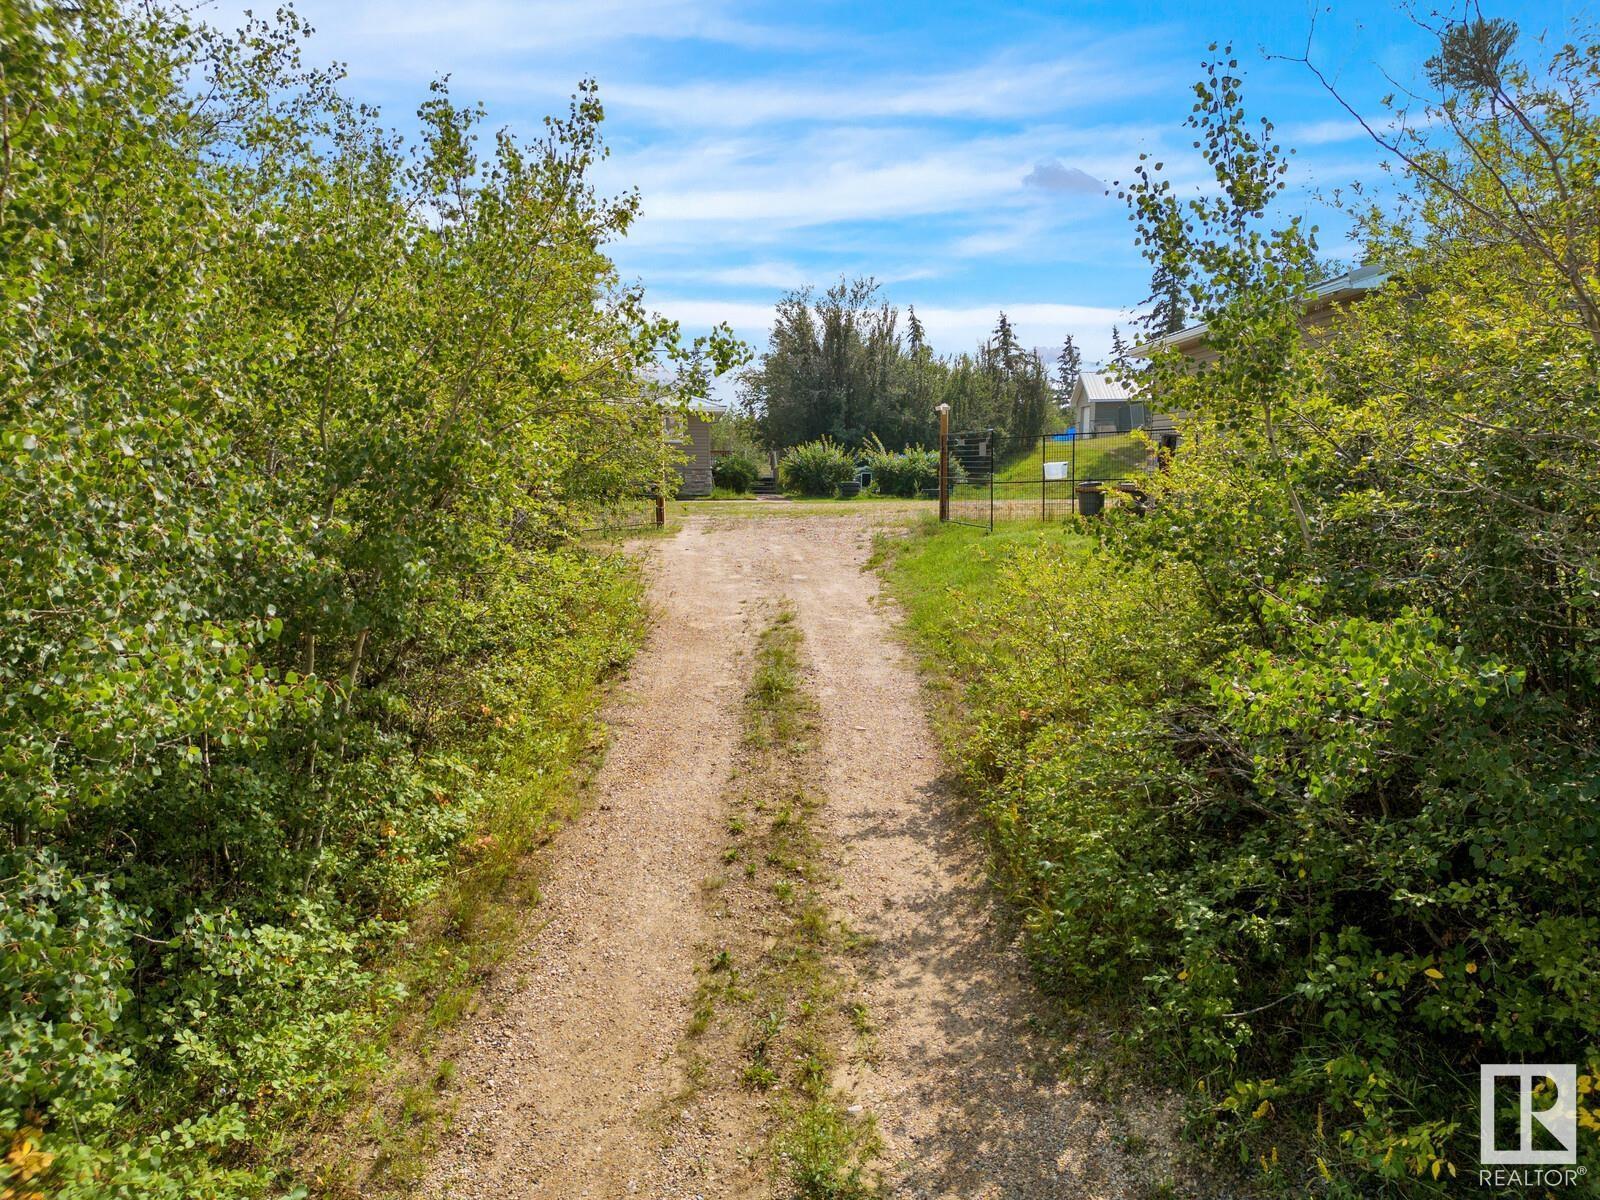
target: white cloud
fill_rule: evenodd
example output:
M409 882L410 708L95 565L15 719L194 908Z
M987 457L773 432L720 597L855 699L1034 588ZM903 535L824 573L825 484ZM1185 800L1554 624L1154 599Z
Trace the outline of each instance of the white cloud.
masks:
M680 323L689 331L705 330L720 322L726 322L748 339L751 331L759 331L763 338L771 324L774 308L773 304L712 300L651 294L647 298L647 306Z
M800 286L810 277L807 269L793 262L773 261L757 261L729 267L680 274L705 282L737 286L748 286L787 289Z
M672 125L746 127L788 121L823 122L982 118L1017 121L1160 90L1169 77L1147 61L1136 72L1125 69L1130 47L1109 40L1063 56L1040 58L1009 51L968 68L877 82L869 78L789 77L665 84L622 82L608 89L609 102Z
M1039 165L1041 148L1072 156L1097 175L1111 178L1124 171L1149 131L1139 126L1094 129L1049 125L979 135L957 130L930 130L912 140L899 131L856 127L823 127L795 137L716 138L647 147L609 160L607 177L638 186L644 201L639 237L649 242L703 238L705 223L715 223L719 240L741 238L739 223L751 223L758 239L777 232L847 222L935 215L988 214L1025 205L1046 209L1048 220L1065 220L1101 209L1104 189L1048 190L1024 185L1024 178Z
M389 73L410 63L414 51L435 63L456 58L499 59L510 53L565 51L637 39L710 41L745 47L787 47L814 42L814 35L787 25L758 24L744 18L732 0L371 0L344 0L336 4L302 3L301 10L315 13L316 45L353 61L361 75L377 62ZM245 10L271 8L250 0L223 0L203 10L205 19L219 26L237 25Z
M851 161L826 162L813 176L784 179L778 171L755 171L730 179L723 186L646 190L645 211L649 217L668 221L721 222L754 219L794 228L838 222L967 210L1010 190L979 164L964 160L960 155L934 154L896 162L870 163Z
M1025 212L1017 216L998 221L988 221L980 228L955 239L948 247L948 254L965 259L981 259L1013 254L1029 247L1039 247L1047 239L1050 222L1045 215L1035 212Z
M810 285L825 285L842 276L869 275L881 284L931 278L939 273L930 267L905 266L897 267L879 262L864 261L853 256L835 263L809 266L792 261L758 260L725 267L682 267L669 264L652 266L647 275L650 280L786 291Z
M1289 147L1315 146L1367 139L1369 135L1360 122L1352 118L1341 118L1288 125L1277 131L1280 144Z

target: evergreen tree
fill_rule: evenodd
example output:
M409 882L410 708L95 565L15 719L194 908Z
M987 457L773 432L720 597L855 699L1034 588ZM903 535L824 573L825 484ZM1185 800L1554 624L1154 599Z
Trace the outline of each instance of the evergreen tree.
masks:
M1184 280L1164 261L1158 261L1153 270L1150 295L1145 302L1152 306L1139 323L1150 337L1158 337L1177 332L1188 324Z
M1120 368L1125 368L1128 362L1129 354L1128 346L1122 336L1119 327L1114 325L1112 331L1110 363L1114 366Z
M1064 405L1069 403L1081 371L1082 364L1081 353L1075 343L1073 336L1069 333L1066 337L1057 358L1057 378L1060 402Z
M926 347L925 329L915 312L914 306L908 306L908 347L913 357L919 356Z
M1002 376L1009 378L1015 375L1018 370L1023 356L1013 327L1006 314L1002 311L998 314L997 325L992 336L993 356L993 369Z

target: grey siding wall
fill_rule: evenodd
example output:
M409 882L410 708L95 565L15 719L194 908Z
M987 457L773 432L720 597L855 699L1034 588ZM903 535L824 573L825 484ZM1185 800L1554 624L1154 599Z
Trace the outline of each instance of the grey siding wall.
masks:
M677 465L681 481L678 493L680 497L702 497L710 495L713 485L711 468L712 464L710 436L711 428L710 423L697 414L689 414L687 436L677 439L675 445L689 457Z

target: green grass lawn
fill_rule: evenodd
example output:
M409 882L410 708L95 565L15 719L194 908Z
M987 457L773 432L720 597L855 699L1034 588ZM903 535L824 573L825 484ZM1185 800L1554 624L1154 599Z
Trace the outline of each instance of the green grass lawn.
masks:
M991 534L979 529L929 520L913 527L904 536L882 535L873 561L882 567L889 588L906 614L906 625L921 649L930 653L945 649L976 649L979 641L963 628L967 597L980 592L1004 558L1015 548L1049 540L1087 549L1092 539L1065 531L1060 523L1026 522L1008 525Z
M997 501L1070 501L1075 484L1071 481L1043 481L1043 462L1071 462L1076 482L1093 479L1111 481L1138 477L1150 454L1149 446L1136 434L1128 433L1081 439L1076 442L1035 442L1030 452L1004 462L995 473L994 496ZM986 480L952 488L952 500L987 500L990 488Z
M1031 452L1004 465L996 474L996 482L1037 482L1042 478L1044 461L1073 463L1076 479L1108 479L1123 478L1137 473L1150 455L1149 445L1136 434L1126 433L1079 439L1075 442L1045 442L1042 447L1036 443Z

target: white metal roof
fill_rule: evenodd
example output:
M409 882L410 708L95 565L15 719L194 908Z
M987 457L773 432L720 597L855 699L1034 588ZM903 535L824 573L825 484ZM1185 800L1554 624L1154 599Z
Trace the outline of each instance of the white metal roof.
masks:
M1102 372L1081 372L1073 392L1072 403L1076 404L1085 401L1113 401L1128 400L1134 397L1134 389Z

